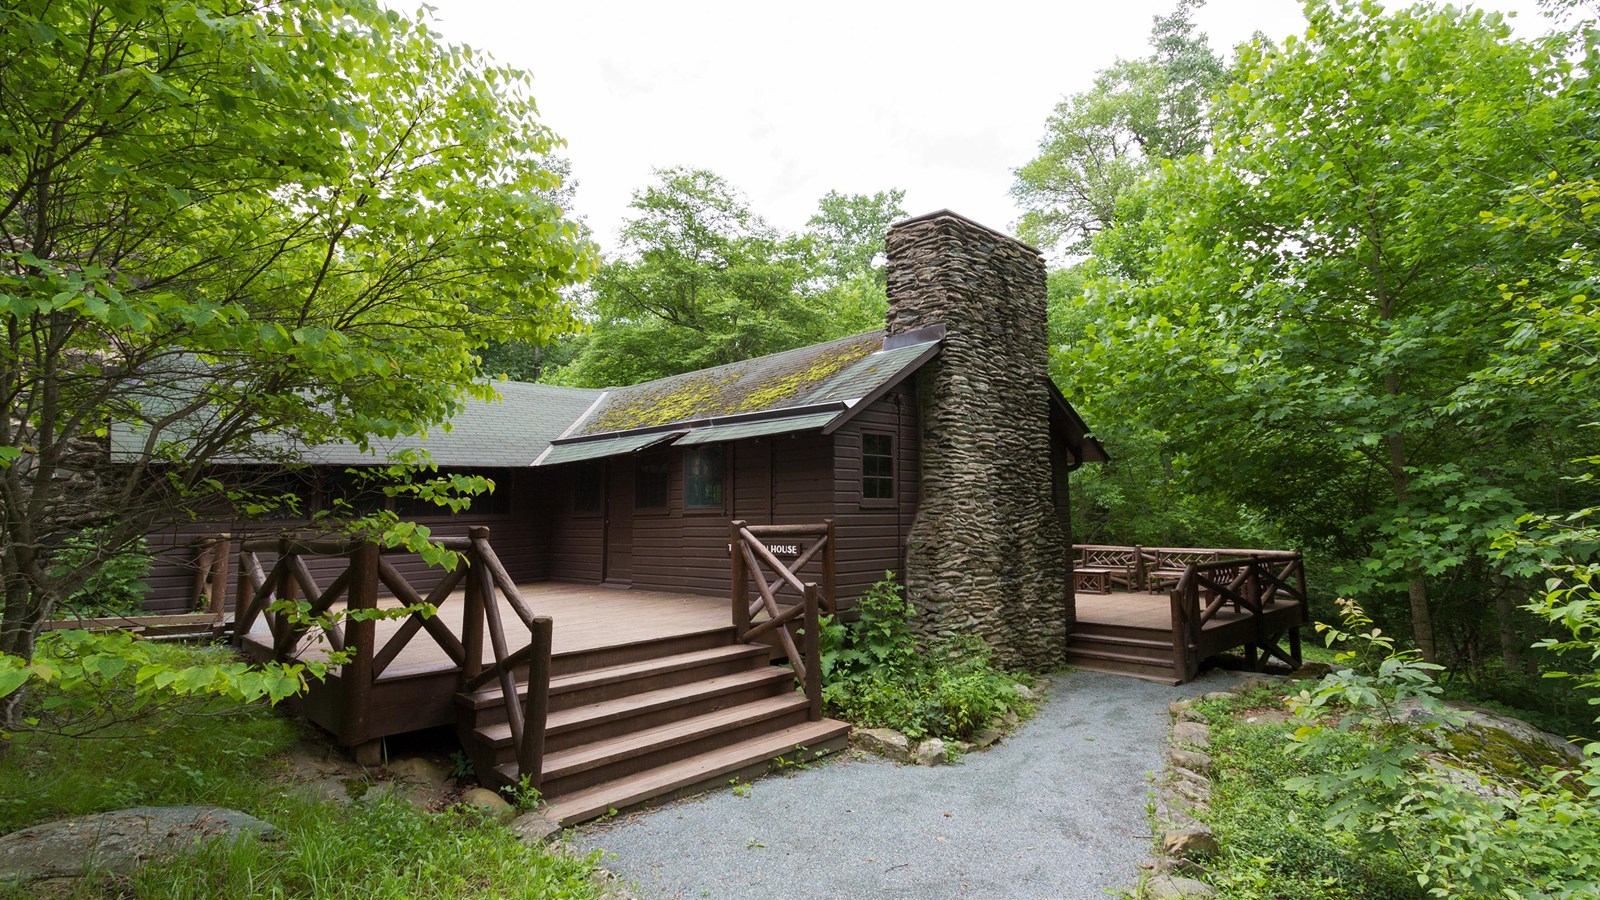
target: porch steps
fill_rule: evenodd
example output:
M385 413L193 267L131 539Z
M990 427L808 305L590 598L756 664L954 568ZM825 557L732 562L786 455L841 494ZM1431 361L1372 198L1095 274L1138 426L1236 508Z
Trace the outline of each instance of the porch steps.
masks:
M808 706L789 669L770 665L767 646L735 644L731 627L685 640L648 641L579 661L561 657L553 658L551 681L541 793L565 825L716 781L805 747L808 752L829 752L844 746L849 726L829 720L807 722ZM482 782L492 788L516 784L515 749L498 687L456 696L458 734ZM523 702L526 687L519 682L518 703Z
M1066 658L1066 664L1082 670L1130 676L1165 684L1181 684L1181 678L1174 672L1172 659L1173 647L1170 632L1126 626L1093 625L1086 627L1081 624L1069 635Z

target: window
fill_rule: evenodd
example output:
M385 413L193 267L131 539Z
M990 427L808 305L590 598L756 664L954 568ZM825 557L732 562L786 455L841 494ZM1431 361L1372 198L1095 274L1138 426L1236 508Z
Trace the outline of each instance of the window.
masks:
M601 470L599 465L590 463L580 466L575 474L573 485L573 512L583 514L597 514L601 511L602 501L602 491Z
M691 447L685 451L684 462L685 481L684 486L685 507L691 509L722 509L724 504L724 448L720 445Z
M862 497L864 501L892 501L894 497L894 459L893 436L886 434L863 432L862 437Z
M657 457L652 459L639 459L636 472L635 493L635 504L637 509L663 509L668 505L669 482L669 468L664 458Z

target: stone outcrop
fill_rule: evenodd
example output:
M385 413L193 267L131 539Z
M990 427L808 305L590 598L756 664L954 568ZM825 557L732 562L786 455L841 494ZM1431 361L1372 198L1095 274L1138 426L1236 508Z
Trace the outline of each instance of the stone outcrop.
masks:
M1048 410L1045 264L1037 250L947 211L897 223L888 231L888 337L943 325L944 349L916 375L922 431L920 505L907 542L907 589L920 614L915 625L926 639L978 633L995 649L998 660L1006 666L1042 671L1060 667L1074 611L1067 583L1068 540L1053 503Z
M175 807L141 807L77 817L39 825L0 837L0 884L32 884L46 880L79 878L88 874L127 875L146 863L166 859L207 841L253 834L265 840L277 836L273 825L243 813L212 806L179 806Z

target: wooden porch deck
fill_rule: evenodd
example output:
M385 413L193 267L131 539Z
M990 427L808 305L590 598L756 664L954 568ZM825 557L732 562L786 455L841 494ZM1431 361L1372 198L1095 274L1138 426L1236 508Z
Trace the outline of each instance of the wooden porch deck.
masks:
M1199 641L1185 641L1182 633L1174 626L1171 595L1142 592L1115 592L1107 594L1080 592L1076 595L1077 621L1069 638L1068 663L1078 668L1129 675L1175 685L1188 680L1193 673L1185 670L1195 662L1237 649L1244 649L1248 662L1255 663L1255 641L1288 638L1294 658L1299 654L1299 628L1306 620L1306 612L1301 601L1281 598L1266 606L1258 624L1251 612L1225 605L1199 627Z
M699 635L732 628L728 600L715 597L545 581L517 584L518 590L534 615L553 619L552 657L575 657L646 642ZM455 672L459 668L438 643L423 638L408 642L384 672L382 680L411 678L444 672ZM465 590L459 588L438 606L436 618L457 635L464 634ZM530 631L504 599L496 596L509 645L520 646L529 642ZM258 619L243 639L253 654L270 659L274 639L265 619ZM303 637L292 652L301 661L326 658L326 642L318 632ZM383 646L402 628L403 619L380 619L375 624L377 646ZM404 604L390 596L377 601L380 608L396 609ZM485 664L493 663L492 648L485 644L482 657ZM342 611L346 604L339 602L331 608Z

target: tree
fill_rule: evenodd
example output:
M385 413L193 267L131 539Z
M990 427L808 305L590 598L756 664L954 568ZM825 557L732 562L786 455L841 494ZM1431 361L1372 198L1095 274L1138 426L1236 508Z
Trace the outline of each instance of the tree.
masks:
M1360 563L1345 572L1344 589L1371 594L1401 589L1416 645L1430 662L1438 656L1433 607L1441 595L1476 605L1490 538L1521 511L1549 504L1549 475L1576 445L1563 413L1531 393L1511 403L1473 391L1520 315L1496 285L1523 276L1531 261L1559 257L1559 242L1537 234L1495 232L1479 219L1507 186L1528 181L1544 166L1536 152L1572 123L1564 60L1539 43L1514 40L1497 15L1424 7L1387 14L1377 5L1309 2L1307 35L1277 48L1260 43L1241 51L1239 79L1215 112L1214 152L1175 163L1146 192L1152 215L1133 226L1144 236L1155 221L1167 234L1141 276L1105 278L1089 289L1098 331L1075 348L1080 389L1102 391L1101 405L1161 428L1187 448L1198 473L1314 543L1332 530Z
M1204 0L1181 0L1170 16L1156 17L1151 36L1154 52L1149 58L1119 62L1099 73L1091 89L1064 99L1048 120L1038 156L1017 170L1012 193L1025 211L1019 230L1024 239L1073 254L1085 253L1093 236L1121 220L1138 217L1137 211L1118 211L1131 190L1165 159L1178 159L1203 150L1209 138L1208 111L1210 96L1225 83L1224 63L1211 50L1204 34L1197 34L1189 16Z
M704 169L670 168L655 171L656 182L635 193L630 207L635 211L620 233L620 254L601 267L594 280L589 310L594 318L592 331L583 337L571 363L551 376L562 383L592 386L625 384L749 358L821 340L827 329L826 312L807 303L802 292L813 265L805 242L779 233L750 210L744 197L721 177Z
M449 418L465 395L491 399L493 386L476 380L476 352L489 337L545 341L573 322L557 291L588 272L593 252L547 196L560 185L544 162L558 140L536 117L527 76L442 41L425 19L385 11L374 2L272 4L241 0L69 3L21 0L0 15L0 406L0 572L5 580L0 652L26 660L53 605L162 516L183 514L229 497L212 464L239 455L261 456L263 434L303 445L419 432ZM96 527L100 550L75 566L52 565L68 536ZM114 465L105 465L107 431L129 425Z
M901 205L905 194L900 188L883 192L845 195L832 190L819 201L818 211L808 220L806 233L814 242L819 258L819 272L837 283L862 274L870 274L881 288L885 283L885 237L890 225L908 215Z

